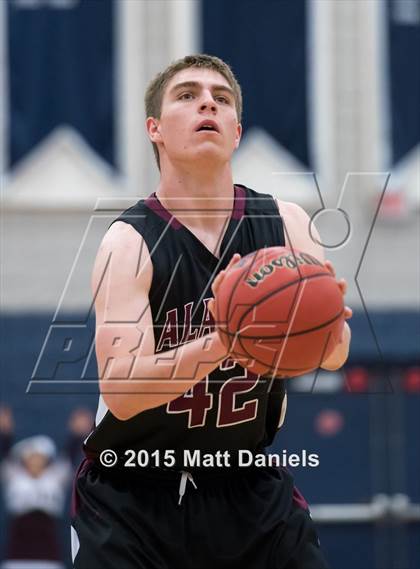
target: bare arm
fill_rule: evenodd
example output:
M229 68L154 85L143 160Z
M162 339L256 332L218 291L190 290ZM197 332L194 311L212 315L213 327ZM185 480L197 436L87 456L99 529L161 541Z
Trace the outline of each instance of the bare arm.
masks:
M126 420L143 411L167 403L184 393L217 367L228 354L216 332L174 349L156 354L152 318L149 302L149 292L152 280L153 270L148 249L143 239L133 227L123 222L115 222L105 236L97 254L92 277L92 288L95 300L96 320L96 349L101 393L109 409L119 419Z
M318 231L304 210L295 203L277 201L285 226L286 242L287 246L309 253L325 264L329 271L335 276L335 271L332 265L329 261L325 261L324 250L320 244L321 240ZM323 361L321 368L328 370L335 370L341 367L346 361L348 356L351 337L351 331L347 322L344 322L341 341L327 359ZM341 278L338 282L343 295L347 292L347 282ZM350 318L352 314L351 308L345 307L345 318Z

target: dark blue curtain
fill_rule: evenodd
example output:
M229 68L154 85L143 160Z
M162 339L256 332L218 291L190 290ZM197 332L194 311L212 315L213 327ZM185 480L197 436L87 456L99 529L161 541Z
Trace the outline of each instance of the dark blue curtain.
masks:
M399 161L402 157L420 142L420 0L405 0L405 4L398 0L388 0L389 57L390 71L389 69L390 86L392 137L392 159L394 164Z
M306 164L310 164L308 145L307 75L308 64L306 54L307 46L306 4L304 0L202 0L202 47L204 52L221 57L231 65L243 89L244 103L244 113L243 124L245 129L254 126L261 126L301 161Z
M9 134L9 161L12 166L57 126L63 124L71 125L81 134L94 150L110 163L114 165L114 108L113 85L114 73L113 0L81 0L66 9L53 8L53 4L40 3L39 7L28 8L12 0L8 0L8 34L10 129Z

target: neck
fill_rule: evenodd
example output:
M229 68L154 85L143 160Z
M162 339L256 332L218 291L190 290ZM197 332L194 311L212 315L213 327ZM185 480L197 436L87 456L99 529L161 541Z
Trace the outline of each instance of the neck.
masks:
M232 173L230 163L228 162L218 167L206 168L194 168L187 166L180 166L166 163L162 169L160 182L156 192L157 196L166 209L172 212L182 222L188 218L187 225L196 224L209 227L221 225L223 218L230 217L233 206L234 197ZM199 212L198 216L191 216L191 212ZM214 217L215 210L220 212Z

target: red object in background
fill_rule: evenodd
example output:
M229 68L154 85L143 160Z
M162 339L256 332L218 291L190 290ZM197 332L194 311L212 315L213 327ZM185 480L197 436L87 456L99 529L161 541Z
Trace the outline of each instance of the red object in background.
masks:
M410 392L420 392L420 367L412 367L407 370L404 376L403 384L405 391Z
M399 187L388 188L383 197L379 213L379 218L383 220L387 220L391 221L404 219L408 212L406 196L403 188Z
M346 371L346 385L347 391L354 393L368 392L369 378L369 373L365 368L361 367L356 367L350 369Z
M323 436L335 436L343 429L344 425L344 418L342 413L336 410L332 409L325 409L319 413L315 418L315 429L317 433Z

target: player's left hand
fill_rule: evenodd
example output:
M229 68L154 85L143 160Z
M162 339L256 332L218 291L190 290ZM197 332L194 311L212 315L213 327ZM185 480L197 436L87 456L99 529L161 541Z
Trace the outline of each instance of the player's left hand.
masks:
M341 292L344 297L347 292L348 287L347 282L344 278L339 278L341 279L336 279ZM330 260L326 260L324 265L334 278L336 278L336 272L334 267ZM345 305L344 308L344 319L347 320L351 318L353 314L353 312L351 308ZM343 341L344 329L344 325L343 327L342 335L340 341Z

